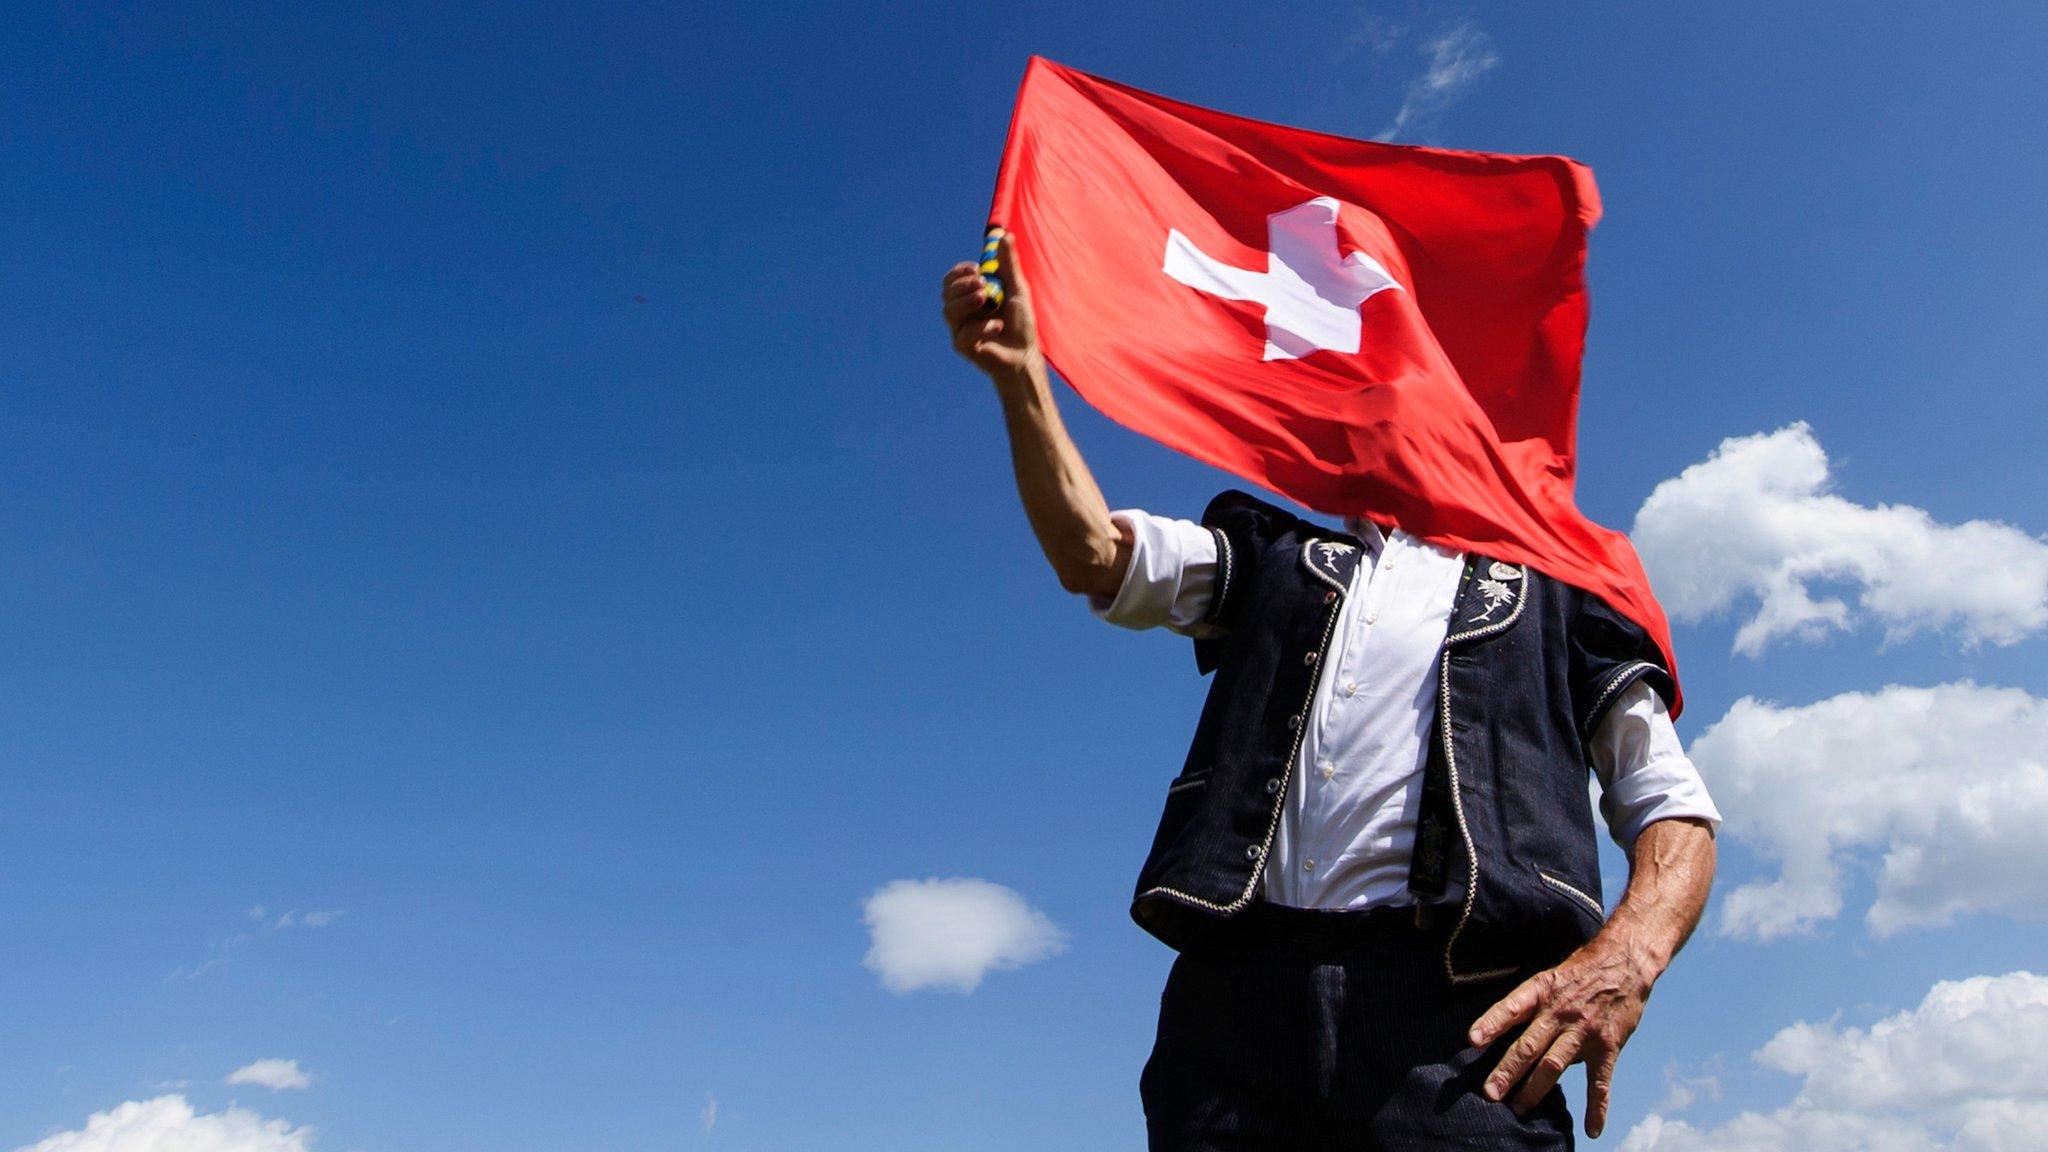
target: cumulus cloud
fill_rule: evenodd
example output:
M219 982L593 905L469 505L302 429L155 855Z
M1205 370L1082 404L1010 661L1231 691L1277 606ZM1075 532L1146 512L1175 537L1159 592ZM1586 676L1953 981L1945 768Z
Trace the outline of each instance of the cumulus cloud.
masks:
M1731 935L1765 939L1808 930L1842 912L1845 870L1877 856L1876 899L1864 920L1880 936L1913 926L1944 924L1959 914L1985 910L2048 914L2048 797L2048 702L2020 690L1981 686L1965 681L1928 688L1898 687L1843 694L1806 706L1784 707L1745 697L1698 737L1689 750L1723 812L1727 833L1752 844L1781 866L1777 878L1743 884L1721 901L1720 929Z
M990 971L1012 969L1048 958L1064 950L1066 934L1014 890L983 880L968 878L893 881L868 896L863 913L872 943L863 963L878 975L884 987L899 994L929 988L970 993Z
M1832 493L1830 462L1808 425L1800 423L1769 433L1725 440L1709 459L1658 485L1637 513L1631 535L1666 607L1679 620L1697 620L1738 607L1750 613L1736 634L1735 650L1757 657L1771 641L1787 637L1809 640L1874 619L1892 640L1928 630L1954 630L1967 643L2012 644L2048 627L2048 543L2010 525L1982 520L1944 525L1919 508L1901 505L1860 505ZM1847 584L1853 603L1824 589Z
M313 1128L293 1128L280 1120L266 1120L252 1111L232 1107L218 1113L200 1114L180 1095L168 1095L144 1101L130 1101L90 1117L83 1128L57 1133L37 1143L21 1147L16 1152L312 1152Z
M304 1089L310 1086L311 1078L299 1068L297 1059L261 1059L234 1070L226 1079L228 1085L250 1084L275 1090Z
M1896 1014L1864 1029L1801 1022L1779 1032L1753 1056L1762 1065L1803 1079L1801 1090L1788 1105L1770 1112L1746 1112L1722 1124L1703 1128L1659 1114L1638 1124L1621 1144L1621 1152L2031 1152L2048 1145L2048 978L2019 972L1936 984L1917 1008Z
M1420 48L1428 61L1421 73L1406 87L1403 102L1391 123L1374 139L1388 142L1415 129L1428 129L1443 112L1500 62L1489 35L1468 23L1461 23L1425 41ZM1385 35L1377 35L1371 42L1391 48L1400 31L1394 28L1391 40Z

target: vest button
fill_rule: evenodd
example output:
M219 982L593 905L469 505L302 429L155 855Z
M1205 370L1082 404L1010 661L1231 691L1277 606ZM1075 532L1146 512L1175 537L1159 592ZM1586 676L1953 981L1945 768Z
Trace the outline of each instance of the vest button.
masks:
M1325 593L1323 602L1327 605L1335 602L1337 598L1337 594L1334 590Z
M1270 795L1278 793L1282 785L1281 779L1277 778L1272 778L1267 781L1265 785L1265 792Z
M1260 849L1258 845L1248 845L1245 853L1247 860L1257 860L1260 855Z
M1288 727L1292 730L1298 730L1302 727L1303 721L1301 716L1297 714L1289 717L1288 722Z
M1318 658L1317 653L1313 652L1306 652L1303 657L1303 663L1308 666L1312 666L1316 663Z

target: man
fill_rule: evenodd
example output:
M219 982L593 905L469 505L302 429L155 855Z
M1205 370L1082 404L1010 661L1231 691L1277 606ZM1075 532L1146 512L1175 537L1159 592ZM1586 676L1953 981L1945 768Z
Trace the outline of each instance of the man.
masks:
M1198 523L1109 508L1058 417L1029 301L1007 237L999 255L1006 296L998 309L973 264L952 267L942 289L955 349L990 376L1003 406L1018 489L1029 521L1063 587L1089 597L1097 615L1128 628L1166 627L1194 639L1198 667L1215 678L1183 772L1168 788L1164 816L1138 884L1133 918L1178 951L1141 1090L1154 1151L1315 1149L1569 1149L1573 1135L1558 1079L1571 1063L1587 1064L1587 1135L1602 1131L1615 1062L1655 983L1699 920L1711 881L1718 814L1670 726L1671 675L1645 632L1596 598L1522 566L1452 553L1365 518L1329 530L1239 491L1219 495ZM1604 916L1585 774L1600 777L1602 816L1632 863L1628 890L1611 916Z

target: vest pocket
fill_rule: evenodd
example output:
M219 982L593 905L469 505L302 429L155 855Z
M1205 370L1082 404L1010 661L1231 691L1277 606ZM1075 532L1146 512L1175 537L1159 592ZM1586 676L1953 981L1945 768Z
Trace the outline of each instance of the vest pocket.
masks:
M1170 797L1181 792L1208 785L1209 779L1209 772L1205 772L1192 776L1186 776L1178 778L1170 784L1166 794Z
M1597 920L1605 921L1606 913L1601 903L1586 892L1574 885L1542 871L1538 870L1536 875L1545 883L1574 899L1593 914Z

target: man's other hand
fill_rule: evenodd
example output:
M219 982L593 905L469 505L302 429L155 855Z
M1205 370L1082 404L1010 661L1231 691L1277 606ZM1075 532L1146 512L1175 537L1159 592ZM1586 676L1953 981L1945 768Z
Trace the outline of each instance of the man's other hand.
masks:
M1041 361L1028 289L1015 262L1014 236L1006 232L998 244L999 276L1005 288L1002 306L990 308L991 297L975 263L963 262L948 269L943 284L943 312L955 350L1001 385L1025 376L1039 366Z
M1511 1105L1519 1115L1536 1106L1553 1088L1570 1065L1582 1062L1587 1066L1586 1134L1596 1138L1604 1127L1614 1071L1621 1050L1640 1022L1656 974L1613 940L1596 938L1556 967L1530 977L1481 1016L1469 1033L1473 1046L1483 1048L1518 1024L1527 1026L1490 1074L1483 1089L1489 1099L1502 1100L1513 1090Z

